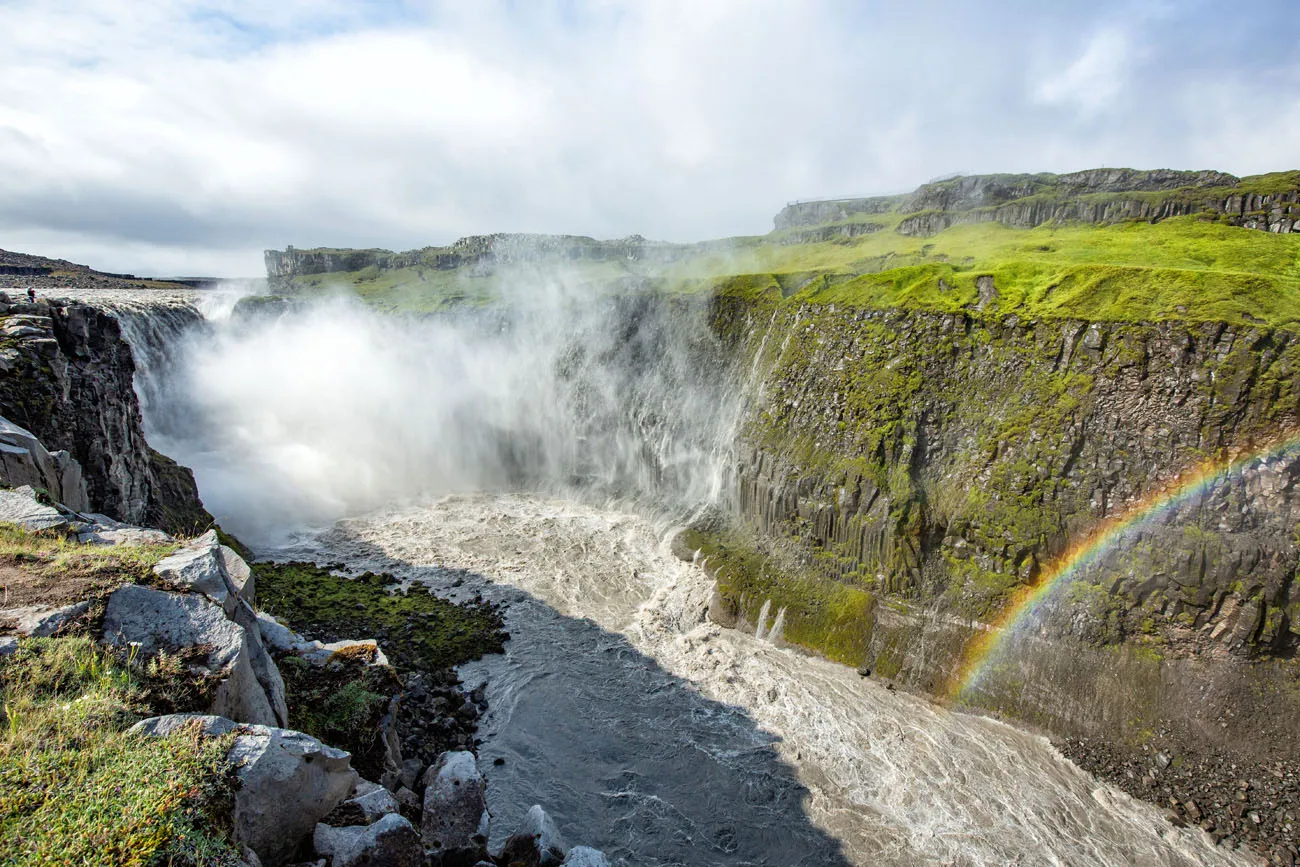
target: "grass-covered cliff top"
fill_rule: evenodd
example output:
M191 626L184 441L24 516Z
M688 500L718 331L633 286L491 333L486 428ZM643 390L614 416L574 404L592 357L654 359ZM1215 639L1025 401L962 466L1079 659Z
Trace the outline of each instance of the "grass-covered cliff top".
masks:
M646 245L647 255L603 256L595 241L568 255L549 250L535 261L521 262L517 243L503 262L489 258L456 268L371 266L361 270L295 275L280 279L281 292L312 295L334 291L351 291L381 309L422 312L459 304L479 304L515 292L534 292L544 281L594 285L613 290L641 287L674 292L779 292L780 297L875 307L897 307L949 311L977 308L987 313L1124 321L1186 320L1300 326L1300 232L1260 231L1259 225L1290 228L1300 217L1300 171L1237 179L1217 173L1138 173L1110 170L1071 176L1032 175L956 179L923 187L911 196L864 200L864 212L824 209L765 236L732 238L700 245ZM1127 219L1124 215L1153 204L1186 215ZM1018 226L1052 213L1085 213L1093 220L1051 219L1030 229ZM1116 190L1131 175L1144 175L1146 187ZM1255 200L1248 209L1238 200L1246 196L1272 196L1263 211ZM945 218L917 227L933 214ZM1109 206L1104 216L1087 208Z

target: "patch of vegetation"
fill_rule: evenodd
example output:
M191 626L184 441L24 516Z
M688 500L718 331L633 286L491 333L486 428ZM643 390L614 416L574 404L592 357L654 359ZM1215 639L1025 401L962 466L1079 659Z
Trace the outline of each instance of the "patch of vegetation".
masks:
M1033 229L1012 228L993 221L957 224L931 237L904 236L888 230L812 243L789 243L788 231L684 248L674 261L563 261L475 274L472 269L409 267L297 277L287 291L309 295L337 291L353 293L380 309L428 312L464 304L481 304L549 283L594 285L617 291L753 293L775 283L788 295L826 303L950 311L968 308L977 300L976 278L991 275L1000 295L993 312L1044 318L1077 318L1107 321L1214 321L1300 325L1300 234L1273 234L1192 215L1148 222L1046 224ZM1236 189L1187 191L1197 202L1217 195L1294 190L1295 172L1247 179ZM862 218L888 226L898 222L898 213ZM1126 198L1171 197L1171 192L1115 194Z
M389 697L401 691L403 685L390 668L368 666L365 661L339 652L322 668L298 656L286 655L279 660L279 668L284 681L291 714L290 726L352 753L352 765L364 778L378 780L384 771L384 745L380 736L380 723L388 709Z
M310 563L253 563L259 601L263 608L293 624L294 629L311 638L328 641L364 636L377 638L387 656L398 671L447 669L478 658L485 654L500 652L507 637L499 614L490 605L458 605L440 598L421 585L403 587L392 575L368 573L349 578Z
M155 564L178 549L176 544L127 545L105 547L84 545L57 534L30 533L14 525L0 523L0 579L3 583L4 605L10 607L40 604L47 605L65 604L99 596L123 584L148 582Z
M866 659L875 617L875 596L864 588L830 580L811 571L791 568L760 552L733 531L710 531L688 528L676 543L687 551L698 551L708 570L715 577L718 591L726 602L751 623L756 621L764 603L770 601L769 616L773 618L784 608L785 614L782 634L785 641L819 653L830 659L852 665L859 665Z
M126 728L153 711L148 689L141 686L138 667L99 649L86 637L24 639L14 654L0 663L0 720L5 725L0 740L0 865L52 864L179 865L234 865L241 862L222 821L228 821L234 783L225 760L230 738L202 738L196 730L178 732L165 739L127 735Z

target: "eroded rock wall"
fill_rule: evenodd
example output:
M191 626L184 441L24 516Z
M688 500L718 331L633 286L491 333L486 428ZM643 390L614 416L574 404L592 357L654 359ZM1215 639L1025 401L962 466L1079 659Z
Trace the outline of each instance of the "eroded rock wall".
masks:
M713 310L713 326L754 371L739 448L733 511L755 546L782 568L724 573L718 584L743 621L754 622L763 603L784 611L788 639L941 694L962 674L970 642L1058 563L1068 547L1140 509L1207 461L1228 461L1300 433L1300 395L1293 384L1300 361L1300 335L1277 330L1168 322L1144 325L878 310L719 296ZM1065 731L1127 730L1152 719L1173 719L1212 741L1241 731L1232 720L1267 719L1272 702L1300 710L1300 682L1292 659L1300 642L1300 602L1297 592L1300 451L1275 449L1277 455L1177 497L1078 568L1020 625L998 665L963 695L967 700Z
M156 526L176 532L191 532L211 520L202 507L191 473L151 449L143 432L139 402L133 387L135 363L114 314L101 308L67 300L14 301L0 293L0 414L31 432L51 449L65 450L80 464L91 508L123 522Z

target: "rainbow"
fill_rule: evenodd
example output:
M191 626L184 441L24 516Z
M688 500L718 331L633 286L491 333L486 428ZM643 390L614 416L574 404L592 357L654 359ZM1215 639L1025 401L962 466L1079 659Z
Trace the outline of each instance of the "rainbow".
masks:
M1176 509L1237 474L1275 459L1300 453L1300 433L1290 433L1254 450L1205 462L1182 474L1171 482L1148 494L1116 516L1103 522L1073 544L1044 569L1035 583L1020 588L994 621L986 625L966 644L958 666L941 695L954 702L980 680L1010 638L1058 587L1067 584L1097 558L1129 537L1131 532Z

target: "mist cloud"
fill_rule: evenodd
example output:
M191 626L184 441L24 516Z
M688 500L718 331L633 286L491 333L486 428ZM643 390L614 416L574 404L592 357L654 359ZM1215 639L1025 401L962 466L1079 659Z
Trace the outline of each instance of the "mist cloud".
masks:
M1099 164L1215 168L1244 173L1284 168L1280 155L1300 152L1300 61L1285 34L1293 32L1289 3L1253 4L1225 17L1215 4L1100 3L1076 8L1015 2L977 9L960 2L870 5L837 0L665 2L305 3L0 0L0 246L78 259L117 271L259 274L262 247L327 245L413 247L490 231L543 231L685 240L768 231L774 211L794 197L899 191L949 171L1073 170Z

